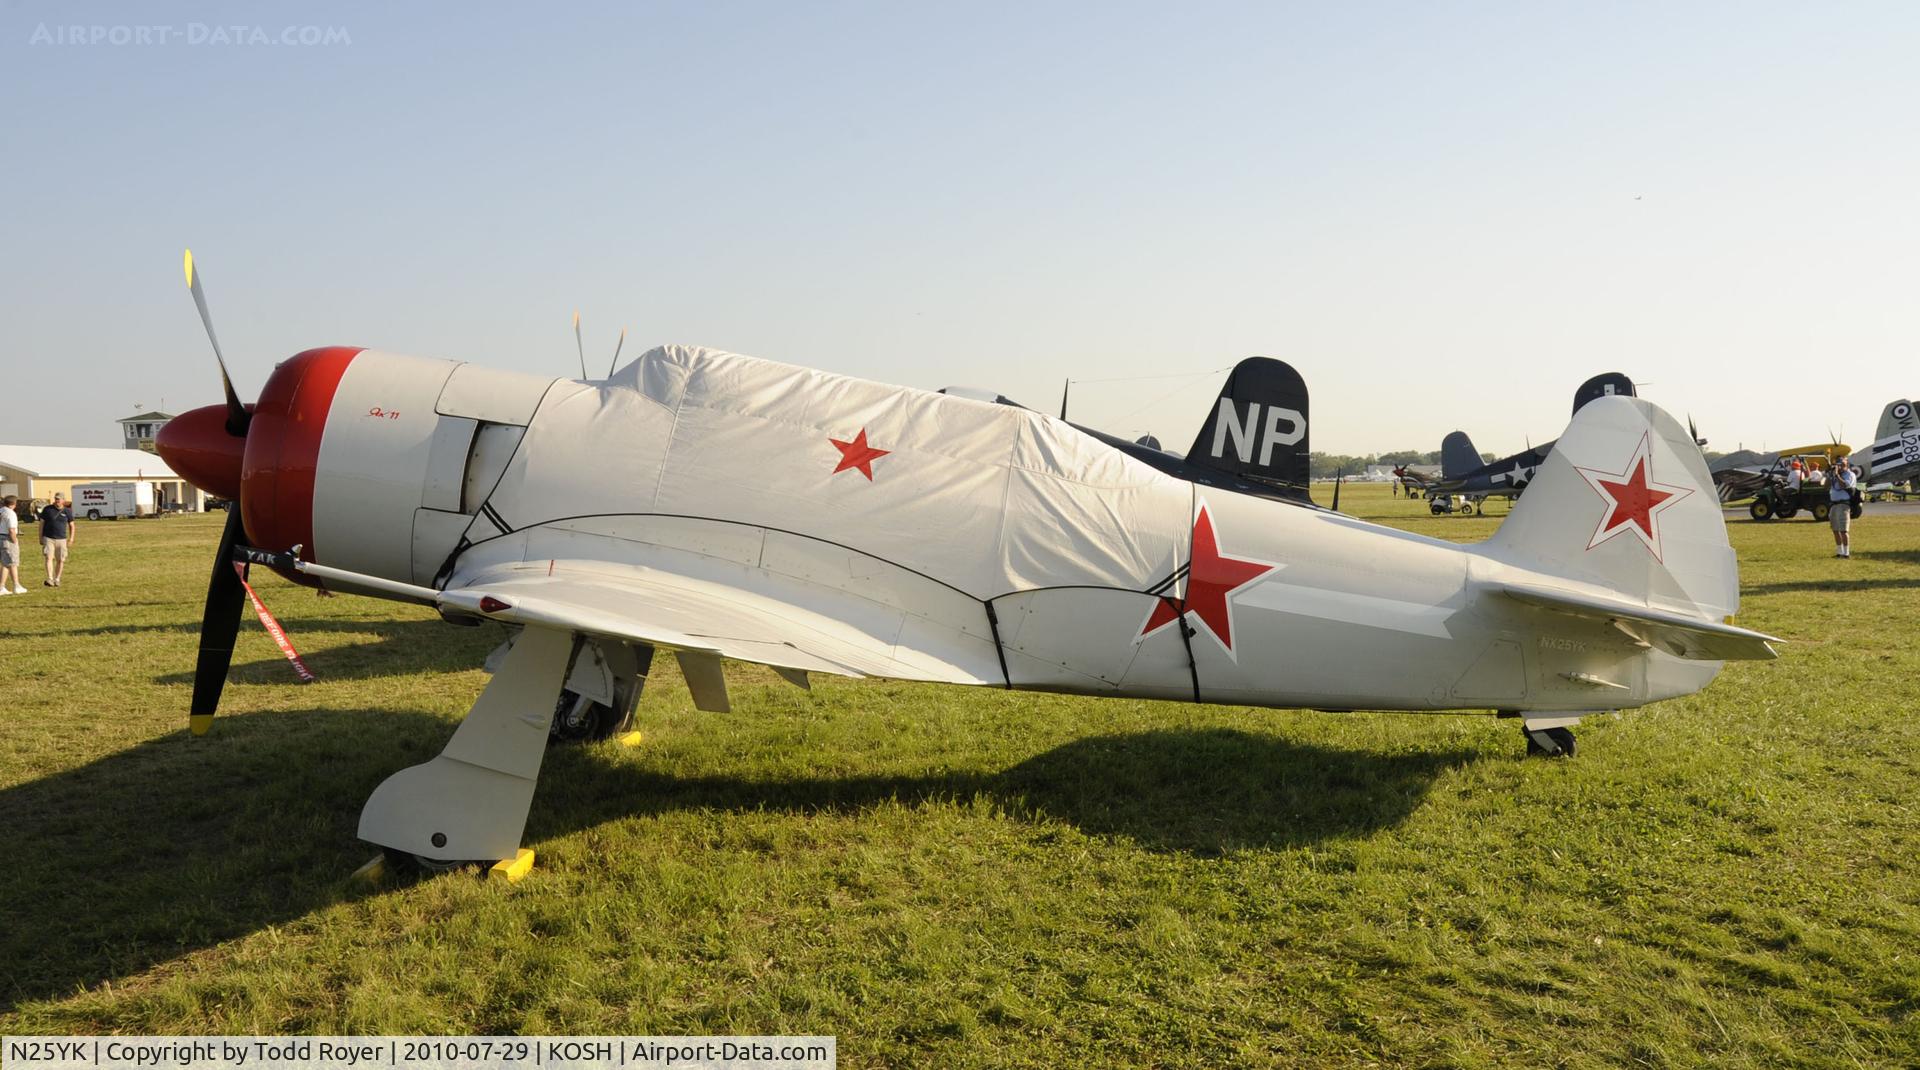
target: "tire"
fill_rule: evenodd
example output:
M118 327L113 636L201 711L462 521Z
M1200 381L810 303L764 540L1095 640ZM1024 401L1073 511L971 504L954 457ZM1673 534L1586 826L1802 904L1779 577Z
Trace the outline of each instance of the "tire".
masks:
M601 703L584 700L571 691L563 691L558 701L549 732L549 745L557 743L584 743L601 741L612 737L625 727L627 718Z
M91 521L98 521L102 518L98 509L91 509L87 511L86 518Z
M1475 504L1470 500L1462 503L1460 509L1461 515L1470 516L1476 515L1477 510Z
M1575 737L1571 729L1564 727L1557 727L1536 732L1525 731L1527 757L1573 757L1576 749ZM1545 736L1549 745L1543 746L1537 736Z
M421 879L458 871L476 864L470 861L435 859L383 846L382 851L391 871L404 878Z
M1431 499L1429 503L1430 513L1436 516L1443 514L1443 507L1442 502L1438 499Z
M1774 515L1774 510L1770 501L1765 498L1757 498L1750 504L1749 512L1752 519L1756 521L1766 521L1772 519Z
M1829 516L1830 510L1828 503L1815 503L1810 510L1812 518L1817 522L1826 522Z

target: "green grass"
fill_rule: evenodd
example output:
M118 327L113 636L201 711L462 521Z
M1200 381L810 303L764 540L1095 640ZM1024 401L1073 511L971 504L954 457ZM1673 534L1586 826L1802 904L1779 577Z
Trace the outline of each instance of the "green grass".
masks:
M448 627L415 608L261 584L321 681L301 687L256 623L246 623L222 714L205 740L184 733L198 614L218 521L203 518L85 525L66 587L0 600L0 667L11 702L0 722L0 1031L837 1033L843 1065L1920 1066L1920 649L1920 515L1867 514L1853 561L1833 561L1824 525L1731 523L1743 564L1743 624L1791 638L1779 662L1734 664L1703 694L1585 723L1574 761L1523 760L1515 725L1483 716L1325 715L823 679L805 693L756 668L734 667L735 713L696 713L665 658L640 708L646 743L551 752L527 832L539 865L516 887L463 876L361 887L347 875L373 852L353 838L360 803L387 773L435 754L484 681L477 665L500 633ZM1449 538L1484 538L1495 519L1431 518L1379 487L1346 487L1347 510Z

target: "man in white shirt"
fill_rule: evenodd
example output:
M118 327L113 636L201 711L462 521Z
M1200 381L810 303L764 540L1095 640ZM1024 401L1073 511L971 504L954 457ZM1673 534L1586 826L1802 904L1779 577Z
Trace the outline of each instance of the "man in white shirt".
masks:
M24 594L28 591L20 582L18 569L20 558L18 539L18 520L15 508L18 499L11 494L0 499L0 595Z
M1850 558L1850 525L1853 491L1857 481L1857 476L1844 456L1835 463L1832 477L1829 481L1829 521L1834 535L1837 558Z

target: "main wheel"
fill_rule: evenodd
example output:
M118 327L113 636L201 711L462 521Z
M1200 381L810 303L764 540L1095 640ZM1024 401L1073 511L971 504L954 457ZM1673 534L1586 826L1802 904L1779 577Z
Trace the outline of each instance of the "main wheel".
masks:
M550 727L549 743L580 743L598 741L612 737L624 726L626 718L619 715L611 708L570 691L563 691L556 705L554 717Z
M1525 730L1527 745L1527 756L1532 757L1572 757L1575 752L1575 738L1570 728L1564 727L1557 727L1539 730Z
M430 876L454 872L477 863L464 860L435 859L383 846L382 851L389 869L397 875Z
M1823 502L1816 502L1811 508L1811 514L1813 519L1817 522L1824 522L1828 520L1830 509L1830 504Z
M1750 504L1749 512L1752 519L1756 521L1766 521L1773 518L1774 510L1770 501L1765 498L1757 498Z

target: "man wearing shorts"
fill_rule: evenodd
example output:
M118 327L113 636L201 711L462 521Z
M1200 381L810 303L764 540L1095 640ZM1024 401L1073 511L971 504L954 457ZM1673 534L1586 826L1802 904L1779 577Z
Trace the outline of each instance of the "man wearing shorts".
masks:
M73 541L71 508L62 494L56 493L52 503L43 509L40 515L40 538L46 570L45 587L59 587Z
M1829 481L1829 519L1836 546L1836 558L1850 558L1850 523L1853 491L1858 478L1844 457L1835 462L1833 474Z
M20 560L18 540L18 518L14 507L18 501L15 495L7 495L0 499L0 595L21 594L27 593L27 589L20 583L18 567Z

